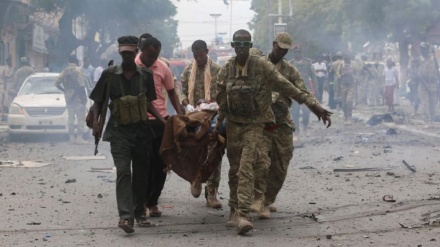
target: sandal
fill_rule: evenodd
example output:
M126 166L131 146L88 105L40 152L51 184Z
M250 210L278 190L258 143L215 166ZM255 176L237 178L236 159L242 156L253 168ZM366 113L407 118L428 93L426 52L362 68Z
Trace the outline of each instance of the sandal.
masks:
M128 219L121 219L118 224L118 227L124 230L124 232L129 233L133 233L134 231L133 227L133 223Z
M159 210L156 204L155 206L153 206L149 207L149 216L152 217L161 217L162 212L160 211Z

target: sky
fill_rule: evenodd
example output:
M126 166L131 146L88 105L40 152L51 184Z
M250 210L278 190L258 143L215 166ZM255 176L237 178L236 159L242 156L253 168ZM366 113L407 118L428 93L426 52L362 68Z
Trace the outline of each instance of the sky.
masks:
M179 21L178 32L182 45L181 48L185 48L190 47L193 42L198 39L205 40L209 45L215 37L215 18L209 15L212 14L222 14L217 19L217 33L222 36L224 41L229 41L232 34L239 29L245 29L251 31L246 23L250 22L254 15L254 11L250 10L251 0L229 0L229 5L225 5L223 0L171 0L177 8L177 13L174 19ZM232 1L232 19L231 16L231 1Z

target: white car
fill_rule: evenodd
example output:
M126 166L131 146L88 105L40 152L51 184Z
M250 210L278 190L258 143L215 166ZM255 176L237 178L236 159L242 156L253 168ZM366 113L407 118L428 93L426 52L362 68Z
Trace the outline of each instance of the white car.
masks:
M68 117L64 95L65 94L54 85L60 73L35 73L27 78L24 82L17 95L10 105L8 117L7 121L10 139L13 139L22 134L68 134L68 130L67 121ZM86 80L86 92L88 96L92 88L90 81ZM92 102L88 99L84 114L87 115L87 110L91 106ZM87 134L90 130L85 125L83 134ZM75 119L76 124L78 124Z

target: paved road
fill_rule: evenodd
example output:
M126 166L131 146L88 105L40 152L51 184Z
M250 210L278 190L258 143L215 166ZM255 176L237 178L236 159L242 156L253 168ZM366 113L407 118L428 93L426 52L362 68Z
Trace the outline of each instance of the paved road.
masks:
M245 236L238 236L233 229L226 229L224 225L228 216L227 200L229 191L227 185L227 158L223 164L220 197L225 209L216 211L205 207L203 198L194 198L190 195L189 184L174 174L169 175L159 205L164 217L151 219L156 226L144 229L136 228L136 234L127 235L117 228L117 216L115 192L115 172L90 172L90 168L113 168L108 143L100 144L100 151L106 160L69 161L63 157L93 155L93 145L69 145L64 138L49 139L44 137L26 139L18 142L8 142L6 132L0 132L0 160L27 160L47 162L51 165L38 168L22 168L0 167L0 207L3 223L0 227L0 246L246 246L440 246L440 228L436 224L440 219L440 175L438 167L440 163L440 143L437 137L397 128L397 135L386 135L389 125L365 126L364 119L368 118L368 110L361 110L358 122L344 127L342 118L336 112L333 126L328 129L312 120L310 137L301 137L297 145L286 182L277 202L279 212L273 214L272 220L254 220L255 230ZM334 172L334 169L348 169L375 168L378 171L356 172ZM416 168L415 174L402 164L403 159ZM386 202L381 198L385 195L392 195L396 202ZM429 133L432 126L421 132ZM74 178L77 182L65 183Z

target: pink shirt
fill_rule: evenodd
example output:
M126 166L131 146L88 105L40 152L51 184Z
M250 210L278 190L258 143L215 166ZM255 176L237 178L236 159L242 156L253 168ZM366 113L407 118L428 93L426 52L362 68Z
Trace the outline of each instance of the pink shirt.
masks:
M165 63L158 59L148 68L153 71L153 75L157 99L151 102L153 105L162 116L164 117L168 116L166 105L166 95L168 90L174 89L174 79L172 75L171 71ZM141 52L135 57L135 63L141 67L145 67L140 59ZM149 119L155 119L155 117L148 113Z

